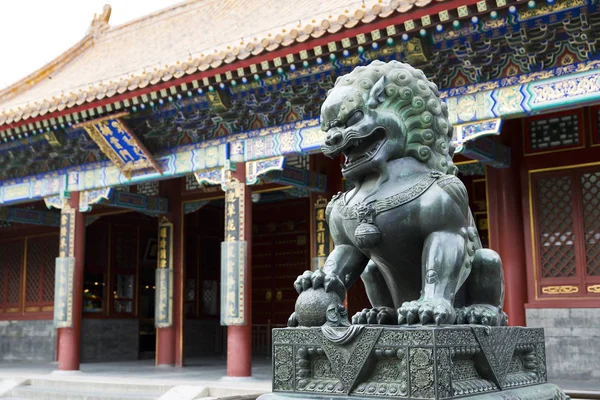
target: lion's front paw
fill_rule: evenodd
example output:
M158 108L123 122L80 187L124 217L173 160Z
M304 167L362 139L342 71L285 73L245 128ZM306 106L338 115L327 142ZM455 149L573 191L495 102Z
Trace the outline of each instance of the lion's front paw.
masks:
M299 294L311 288L314 289L324 288L326 292L332 292L337 293L342 301L344 300L346 294L346 290L345 286L338 276L332 273L326 274L321 268L313 272L311 271L306 271L295 280L294 287Z
M379 307L375 308L369 309L366 308L361 311L357 312L352 318L352 324L370 324L391 325L395 325L397 320L396 313L394 309L387 307Z
M408 302L404 302L398 310L398 324L429 324L434 323L438 325L447 324L454 324L456 316L453 308L449 301L443 299L431 298L429 299L422 299Z
M460 324L486 325L487 326L507 326L507 315L496 307L488 304L474 304L457 310L457 323Z

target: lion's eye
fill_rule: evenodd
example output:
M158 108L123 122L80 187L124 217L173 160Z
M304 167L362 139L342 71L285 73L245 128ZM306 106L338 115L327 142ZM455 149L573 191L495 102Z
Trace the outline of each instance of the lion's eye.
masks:
M364 118L364 114L361 110L357 110L348 118L346 122L346 126L352 126L358 123Z
M327 124L328 129L335 128L333 127L338 127L342 125L340 121L337 119L335 119L331 121Z

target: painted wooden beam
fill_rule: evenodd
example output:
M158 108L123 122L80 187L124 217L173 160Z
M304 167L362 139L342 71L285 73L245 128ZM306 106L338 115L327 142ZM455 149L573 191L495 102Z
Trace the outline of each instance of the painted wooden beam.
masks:
M266 174L265 179L270 182L276 183L288 186L293 186L298 188L305 189L316 192L325 192L327 189L327 175L322 174L295 167L286 166L280 171L273 171Z
M113 188L100 189L80 192L79 203L79 212L89 212L95 204L141 212L149 214L159 214L168 212L169 205L168 199L156 196L151 196L114 190ZM44 198L46 205L50 208L62 208L62 201L58 195Z
M128 209L153 214L163 214L168 212L169 208L169 203L167 198L155 196L149 196L140 194L118 191L114 191L109 199L101 199L98 204L104 205L117 208Z
M42 226L60 227L60 212L34 210L11 207L6 207L4 208L0 208L0 221L35 225Z

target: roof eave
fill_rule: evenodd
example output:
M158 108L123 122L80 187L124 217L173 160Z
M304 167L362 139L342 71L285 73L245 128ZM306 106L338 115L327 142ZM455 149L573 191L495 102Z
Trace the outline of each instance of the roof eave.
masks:
M59 71L79 56L90 47L93 42L93 38L89 33L86 36L70 48L64 52L52 61L25 77L13 84L1 90L0 91L0 103L11 99L18 95L31 89L40 82L51 77L55 73Z

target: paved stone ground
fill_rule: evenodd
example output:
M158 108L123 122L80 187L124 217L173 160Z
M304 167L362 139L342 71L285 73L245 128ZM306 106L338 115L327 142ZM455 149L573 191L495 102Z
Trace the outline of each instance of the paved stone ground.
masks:
M184 368L168 367L154 367L154 360L143 360L127 362L85 363L81 365L81 371L69 373L56 372L57 363L40 363L4 362L0 363L0 379L38 379L77 382L90 382L98 385L109 384L163 385L168 387L192 385L228 389L241 389L267 392L271 391L271 361L263 357L253 360L253 376L249 378L226 378L226 360L222 358L205 358L189 360ZM585 392L600 392L600 382L576 381L553 381L565 390Z
M38 395L42 392L49 393L66 388L77 388L77 395L60 396L56 398L65 399L96 398L88 396L106 391L108 387L118 389L128 387L129 395L110 397L115 399L128 398L134 395L130 390L149 391L160 393L168 393L170 388L172 394L162 397L158 395L138 398L190 399L199 398L194 395L194 388L206 387L210 393L209 397L229 397L233 395L241 396L271 392L271 361L263 357L253 361L253 377L243 378L226 378L226 360L222 358L206 358L189 360L184 368L170 367L154 367L154 360L143 360L127 362L85 363L81 365L81 371L67 372L56 371L57 363L0 362L0 383L8 384L15 381L27 381L36 386L25 388L27 398L45 398ZM184 392L189 392L190 397L184 396ZM20 399L20 396L4 398ZM2 397L2 388L0 384L0 397ZM81 396L85 391L87 396Z
M0 362L0 378L17 377L30 378L38 378L42 376L46 378L54 377L67 380L89 380L144 383L148 382L173 385L184 384L226 384L230 382L246 382L250 385L259 388L271 389L271 360L261 358L253 360L252 378L226 378L226 360L222 358L204 358L186 361L186 366L182 368L172 367L155 367L154 360L142 360L126 362L82 363L80 372L66 373L57 372L57 363Z

